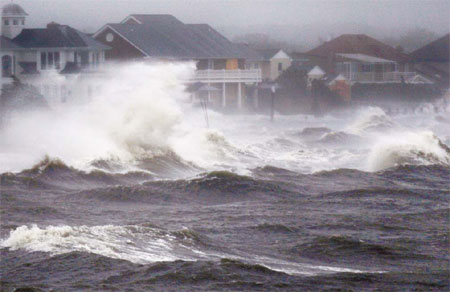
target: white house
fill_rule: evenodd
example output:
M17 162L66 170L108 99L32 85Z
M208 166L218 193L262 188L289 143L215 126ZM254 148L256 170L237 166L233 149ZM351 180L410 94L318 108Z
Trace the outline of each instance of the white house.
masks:
M280 49L259 49L254 51L258 53L254 54L252 58L247 60L246 64L247 68L254 68L261 69L262 79L266 81L273 81L278 78L281 73L290 67L292 63L292 59L287 53Z
M1 83L2 88L12 82L13 76L23 82L35 85L50 102L66 101L72 91L64 81L87 71L91 72L96 70L105 60L105 51L109 48L85 34L69 26L52 23L48 24L46 28L26 28L26 19L28 15L20 5L14 3L10 3L3 6L1 16L1 43L0 52L2 66Z

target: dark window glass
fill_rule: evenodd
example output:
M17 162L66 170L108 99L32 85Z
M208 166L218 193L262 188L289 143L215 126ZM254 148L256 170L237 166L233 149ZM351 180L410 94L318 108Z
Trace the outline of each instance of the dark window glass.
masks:
M42 52L41 53L41 69L43 70L47 69L47 57L46 53Z
M25 20L22 20L21 23L23 25L25 25Z
M4 25L9 25L9 20L4 20Z
M13 25L18 25L19 24L17 19L14 19L13 21Z
M48 66L49 68L53 67L53 63L54 65L53 60L54 62L53 56L54 58L53 52L49 52L51 53L48 53Z
M82 67L86 67L89 63L89 53L87 52L81 52L80 55L81 59L81 63Z
M54 55L55 70L56 69L60 69L60 54L59 52L55 52Z
M282 63L278 63L278 71L282 71L283 70L282 67Z
M363 64L362 67L362 72L369 72L373 71L371 69L371 65L369 64Z

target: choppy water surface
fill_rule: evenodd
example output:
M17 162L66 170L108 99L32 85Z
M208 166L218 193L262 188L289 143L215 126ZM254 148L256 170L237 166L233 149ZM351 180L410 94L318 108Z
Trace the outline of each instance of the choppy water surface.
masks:
M117 71L106 89L87 105L71 105L45 112L30 112L13 115L0 131L1 227L1 290L6 291L27 287L36 291L333 291L445 291L449 289L449 242L450 108L436 114L428 104L423 111L391 116L378 107L363 107L321 117L303 116L277 116L274 124L264 115L227 115L209 112L211 128L206 129L202 111L184 102L189 99L177 77L189 73L189 66L137 64ZM144 79L125 77L138 70L148 78Z

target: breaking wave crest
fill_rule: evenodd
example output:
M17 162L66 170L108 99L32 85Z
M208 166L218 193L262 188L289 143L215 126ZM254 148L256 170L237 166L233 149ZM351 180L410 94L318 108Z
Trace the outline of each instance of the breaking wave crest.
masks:
M441 141L430 131L423 131L421 132L412 132L398 133L394 136L383 136L380 140L373 148L369 156L369 170L376 171L400 165L411 164L418 165L425 164L423 165L438 164L446 166L450 166L450 148Z
M12 115L6 126L1 129L2 141L0 141L0 172L12 171L16 172L29 168L45 156L55 157L72 167L85 170L99 167L103 170L113 172L125 172L142 168L155 173L172 168L183 169L189 171L196 166L205 167L222 163L222 160L233 159L233 148L219 132L193 126L185 122L184 111L180 104L189 98L182 81L193 72L194 66L190 63L161 64L157 63L135 63L124 65L114 65L100 80L95 80L100 88L90 102L83 104L71 104L45 112L38 109L29 113Z
M348 127L347 132L358 135L368 132L377 132L389 130L393 128L396 124L391 120L381 108L375 107L368 107L361 110L353 123Z
M112 258L127 260L136 263L146 263L160 261L191 260L199 258L192 246L198 238L185 231L179 231L171 232L153 227L137 225L121 226L110 225L94 226L49 226L42 228L36 225L28 226L23 225L11 231L9 237L1 242L1 247L13 250L22 249L29 251L47 252L55 255L77 251L93 253Z

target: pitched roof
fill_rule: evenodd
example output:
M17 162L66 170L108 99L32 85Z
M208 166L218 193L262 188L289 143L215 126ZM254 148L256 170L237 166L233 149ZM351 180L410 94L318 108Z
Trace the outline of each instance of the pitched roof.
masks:
M438 39L411 53L412 60L416 62L446 62L450 61L450 34L448 34Z
M133 14L128 17L132 17L142 24L155 24L153 23L169 25L176 24L184 24L180 21L175 17L171 15L165 14L150 14L152 15L146 14Z
M248 52L241 47L231 42L207 24L185 24L181 22L174 17L169 15L131 15L134 17L138 17L142 24L126 24L124 23L107 25L142 51L149 56L153 57L176 58L194 58L198 59L215 58L245 58Z
M400 52L394 48L375 39L363 34L344 34L309 51L308 54L320 56L328 56L339 53L348 54L363 54L375 57L377 57L398 62L405 62L409 60L408 55Z
M269 60L276 54L281 50L279 49L257 49L257 50L261 55L264 60Z
M393 63L393 61L377 57L369 56L370 55L361 54L357 53L359 54L335 54L346 59L349 59L354 60L359 62L368 63Z
M309 76L321 76L325 75L325 72L318 66L316 66L306 74Z
M4 51L17 49L21 48L21 47L13 42L13 41L6 37L2 36L0 36L0 51Z
M25 11L20 5L13 3L8 3L2 7L2 16L26 16L28 15Z
M95 40L91 37L67 25L61 25L54 23L50 23L47 28L39 29L23 29L21 33L17 37L13 39L14 43L25 48L80 48L102 50L110 48Z

